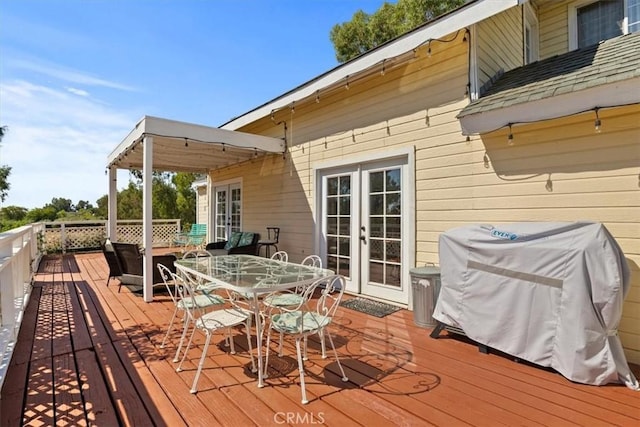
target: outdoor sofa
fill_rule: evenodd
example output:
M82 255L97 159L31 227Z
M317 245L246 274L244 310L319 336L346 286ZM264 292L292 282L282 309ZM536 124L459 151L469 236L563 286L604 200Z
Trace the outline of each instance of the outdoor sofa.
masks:
M257 255L257 244L260 237L259 233L249 232L232 232L228 241L212 242L206 245L205 249L214 256L223 255L246 254L253 255Z

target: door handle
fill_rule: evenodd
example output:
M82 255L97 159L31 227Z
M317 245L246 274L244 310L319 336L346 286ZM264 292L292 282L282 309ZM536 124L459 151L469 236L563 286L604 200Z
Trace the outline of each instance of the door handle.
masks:
M361 234L360 239L365 245L367 243L366 238L364 235L362 235Z

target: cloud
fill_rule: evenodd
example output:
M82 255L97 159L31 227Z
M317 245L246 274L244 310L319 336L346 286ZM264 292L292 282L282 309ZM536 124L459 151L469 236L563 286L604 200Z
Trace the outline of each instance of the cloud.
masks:
M70 87L65 88L71 93L72 93L79 96L88 97L90 93L84 90Z
M95 86L103 87L131 92L135 92L139 89L123 84L107 80L76 70L61 66L57 64L45 61L13 58L6 59L5 67L18 70L25 70L37 73L46 76L55 78L60 80L78 85Z
M17 205L29 208L40 207L55 197L70 198L74 203L81 199L93 203L109 190L105 170L108 155L128 133L142 115L139 111L116 109L88 96L76 96L84 91L71 88L58 89L22 80L0 82L0 98L2 102L3 124L9 127L0 147L0 164L11 166L9 197L3 205ZM120 181L119 187L127 183Z

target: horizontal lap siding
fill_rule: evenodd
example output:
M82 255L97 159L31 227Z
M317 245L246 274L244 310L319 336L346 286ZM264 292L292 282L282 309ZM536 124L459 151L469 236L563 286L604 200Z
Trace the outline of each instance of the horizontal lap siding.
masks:
M522 7L515 7L479 23L477 27L477 58L479 71L478 75L480 88L489 81L501 70L505 72L523 65Z
M572 1L553 1L540 3L538 10L539 28L539 52L540 60L568 52L568 6Z

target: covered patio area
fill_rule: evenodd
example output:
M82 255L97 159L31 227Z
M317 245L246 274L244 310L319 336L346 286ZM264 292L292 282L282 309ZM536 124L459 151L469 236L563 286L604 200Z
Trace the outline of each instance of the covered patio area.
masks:
M279 153L284 155L286 151L286 140L284 135L280 138L246 133L149 116L145 116L136 124L134 128L113 151L108 158L109 183L108 236L116 236L117 206L117 169L141 170L143 180L143 219L144 277L144 300L148 302L153 300L151 249L152 245L152 171L188 172L206 174L213 170L248 161L266 154Z

